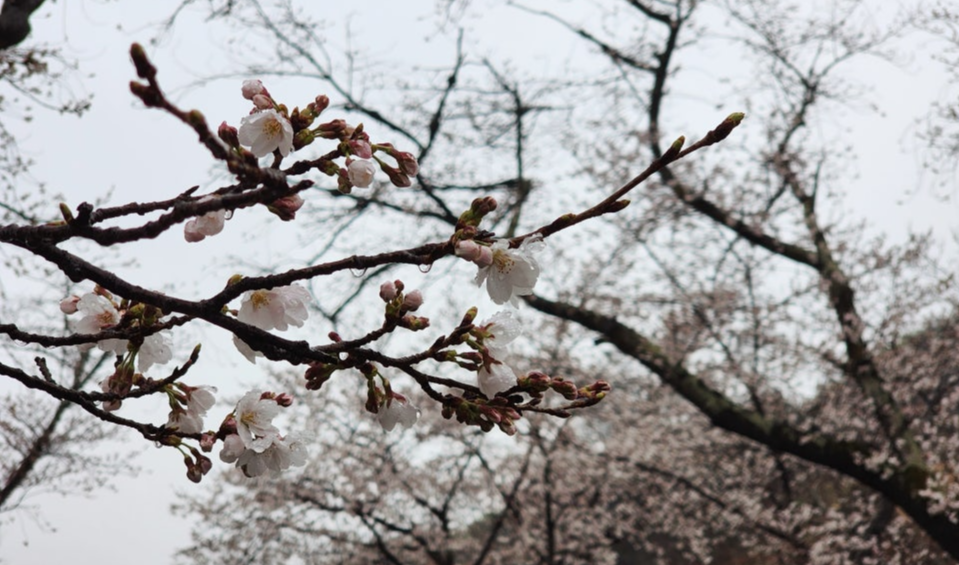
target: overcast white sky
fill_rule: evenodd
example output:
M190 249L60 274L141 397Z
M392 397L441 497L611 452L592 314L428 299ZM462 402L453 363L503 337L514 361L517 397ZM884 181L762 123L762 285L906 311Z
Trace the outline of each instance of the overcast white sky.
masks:
M147 42L156 32L150 26L168 15L175 2L108 2L82 1L47 3L33 20L34 34L28 41L69 44L66 53L77 57L82 75L74 80L75 88L94 94L92 112L80 119L40 113L32 124L19 126L21 149L38 162L33 174L56 192L63 192L72 206L113 189L112 203L167 198L209 178L211 162L191 131L159 112L142 109L126 88L134 75L126 53L132 41ZM46 532L25 515L0 529L0 560L6 563L77 563L158 565L168 563L173 552L187 543L190 524L171 517L167 511L177 492L188 494L197 487L185 480L183 463L172 451L153 449L131 433L123 435L126 444L142 454L137 460L145 469L137 479L119 478L114 491L95 492L90 498L39 496L29 500L55 530ZM942 203L916 187L918 157L910 144L914 122L944 89L944 78L925 57L917 56L906 71L875 62L858 68L877 85L872 97L886 112L885 119L852 107L842 119L851 143L860 148L859 181L851 186L846 206L895 238L902 239L909 229L932 229L947 241L958 210L955 203ZM228 224L228 233L195 247L185 243L178 231L138 247L141 270L131 271L134 282L172 290L185 272L197 273L196 291L218 289L233 271L218 259L232 253L239 240L229 234L253 228L266 214ZM428 58L436 52L420 40L432 30L432 2L422 2L422 19L393 0L374 0L362 4L320 2L332 20L362 10L352 21L374 45L373 53L393 54L398 50ZM189 17L162 44L148 49L160 70L161 83L169 88L185 85L201 76L231 69L242 56L227 57L218 41L222 36ZM558 28L541 22L536 29L495 11L469 22L484 39L484 47L514 54L525 52L541 62ZM237 358L226 338L211 333L204 338L204 357L194 374L204 373L222 391L235 394L257 379L258 370ZM236 125L248 106L239 96L239 82L221 81L177 95L182 105L201 109L213 125L225 119ZM291 241L293 226L276 222L260 248L248 252L272 254L280 241ZM545 64L560 66L567 54L568 36L557 34L559 58ZM406 29L405 39L398 43L395 29ZM283 82L271 82L272 92L283 91Z

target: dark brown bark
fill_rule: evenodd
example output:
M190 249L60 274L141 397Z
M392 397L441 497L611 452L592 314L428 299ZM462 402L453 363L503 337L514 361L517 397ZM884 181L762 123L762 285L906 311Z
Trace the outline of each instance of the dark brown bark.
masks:
M5 0L0 11L0 49L6 49L17 45L26 39L31 30L29 19L33 12L43 4L44 0Z

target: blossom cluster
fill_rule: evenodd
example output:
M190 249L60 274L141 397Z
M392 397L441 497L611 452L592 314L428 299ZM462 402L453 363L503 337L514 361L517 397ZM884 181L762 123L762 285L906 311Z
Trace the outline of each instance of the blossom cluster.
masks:
M181 442L199 438L201 450L210 452L217 440L221 442L220 460L235 464L249 478L305 464L304 439L294 434L282 434L272 420L293 401L289 395L255 391L246 394L216 431L204 430L204 419L216 400L214 387L186 385L171 376L168 383L147 378L142 373L173 358L167 331L156 331L163 313L148 305L115 300L107 291L98 287L94 292L64 299L59 306L65 314L81 314L75 325L78 334L97 334L107 330L143 329L131 339L100 338L95 346L118 355L115 372L100 384L106 394L103 409L116 410L135 387L150 385L167 395L170 408L162 441L183 451L190 479L198 481L212 468L208 457ZM353 126L339 119L313 125L331 101L321 95L301 109L279 104L259 79L244 81L240 94L253 105L237 129L223 122L216 134L235 162L255 165L260 158L273 156L271 169L278 170L281 160L318 139L337 141L336 149L309 165L336 180L339 192L371 187L379 170L397 187L408 187L419 172L417 158L386 143L372 143L362 124ZM475 405L470 394L443 405L473 424L472 416L462 416L477 406L485 429L494 422L509 434L518 413L503 393L515 388L521 391L534 373L520 375L507 363L510 345L523 329L511 311L500 312L481 324L472 325L475 309L460 334L472 352L450 351L447 359L476 372L477 388L485 398ZM540 275L538 256L546 245L540 235L495 240L479 228L481 219L496 208L496 200L488 197L476 199L461 217L452 240L455 255L478 266L474 284L485 287L492 302L518 307L521 297L531 295ZM225 310L238 321L267 332L302 327L308 319L311 295L307 287L296 284L245 291L236 310ZM368 381L367 409L386 432L415 425L421 413L408 397L393 390L388 380L370 363L314 363L306 373L307 389L318 389L337 369L359 370ZM418 331L429 328L429 319L416 313L425 301L420 290L407 291L400 280L382 283L378 295L386 303L384 329ZM195 243L221 233L234 212L223 203L227 193L219 192L195 198L193 216L184 222L184 239ZM295 192L263 204L283 221L293 220L305 199ZM253 364L265 346L241 331L248 341L232 336L237 350ZM383 156L390 157L396 164L385 163Z
M60 301L60 310L67 315L82 314L74 327L78 334L94 334L122 327L148 327L158 322L159 312L142 304L130 305L123 302L115 303L111 294L98 286L94 291L80 296L73 295ZM146 336L136 342L124 339L108 338L97 341L96 346L103 351L115 353L120 359L116 366L114 373L101 382L101 391L123 397L142 379L142 375L156 364L167 364L172 358L171 342L167 333L161 331ZM103 410L114 411L121 407L122 399L104 400ZM94 344L85 344L80 347L88 350Z
M398 423L405 428L410 428L417 422L420 412L405 396L395 392L391 392L390 396L385 399L384 403L380 406L376 417L378 422L386 432L391 432Z
M177 431L183 434L197 434L202 432L204 427L203 418L215 402L216 387L204 386L193 387L176 382L169 392L171 410L166 427Z
M508 347L522 332L521 323L508 311L501 311L479 326L484 335L483 343L485 350L480 368L477 373L478 386L483 394L490 398L494 398L498 393L503 392L516 385L517 377L512 367L505 363L505 359L508 354Z
M419 173L417 158L410 153L396 150L390 143L373 144L361 123L353 127L340 118L313 126L314 122L331 102L325 95L318 96L303 108L295 108L291 111L274 99L261 80L245 80L241 87L241 95L252 103L250 113L242 118L238 129L224 122L217 129L218 138L231 150L241 157L255 160L271 155L275 157L274 168L284 158L318 139L338 140L337 155L346 159L342 167L328 157L321 159L325 164L317 168L325 174L336 177L338 190L348 195L355 188L370 188L378 169L387 175L392 185L399 187L411 187L411 178ZM184 239L189 242L197 242L221 232L229 215L227 211L219 209L188 220L184 226ZM296 212L306 203L300 194L294 193L279 198L267 204L267 209L285 221L295 220ZM389 164L375 154L379 152L395 160L395 166ZM213 201L214 195L207 195L198 199L197 203Z
M534 236L525 239L517 248L511 249L508 240L497 240L491 245L484 245L471 240L462 240L457 243L455 251L458 256L477 265L479 269L474 281L477 286L481 286L485 281L489 296L494 303L518 305L519 297L531 295L541 270L536 257L546 246L541 237Z
M60 308L63 313L69 315L80 313L81 317L74 326L77 333L84 334L96 334L102 331L116 328L121 322L121 317L127 312L115 303L109 293L98 287L96 291L79 296L71 296L60 301ZM133 355L137 357L137 369L141 372L146 372L155 364L164 364L173 359L169 336L162 331L144 337L142 344L135 348ZM119 355L125 355L130 348L129 340L120 339L102 339L95 344L99 349Z
M232 414L223 427L231 431L223 437L223 446L218 457L225 463L233 463L248 477L256 477L268 472L276 474L293 466L303 466L306 462L307 451L302 439L295 435L283 436L272 421L279 413L281 408L290 406L293 400L289 395L266 392L262 393L250 391L241 398Z
M240 309L237 313L238 320L266 331L273 330L286 331L291 326L302 327L308 316L307 304L310 300L310 293L300 285L294 284L267 290L248 291L243 297ZM253 363L260 354L238 337L234 336L234 345L246 359Z

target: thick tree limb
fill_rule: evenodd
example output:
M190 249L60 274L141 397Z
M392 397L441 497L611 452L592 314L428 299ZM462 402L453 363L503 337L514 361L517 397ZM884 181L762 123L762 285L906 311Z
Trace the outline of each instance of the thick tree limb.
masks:
M26 39L31 30L29 19L32 14L43 4L44 0L5 0L0 11L0 49L6 49L17 45Z

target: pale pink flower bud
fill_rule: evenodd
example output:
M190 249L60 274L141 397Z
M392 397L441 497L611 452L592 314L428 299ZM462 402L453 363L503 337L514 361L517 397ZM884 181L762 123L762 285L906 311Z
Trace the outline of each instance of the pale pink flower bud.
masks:
M234 463L246 449L246 447L243 441L238 434L231 434L226 436L222 442L222 448L219 456L222 461L226 463Z
M269 210L278 216L282 221L290 221L295 219L296 212L303 206L304 200L298 193L275 200L269 207Z
M598 393L603 392L607 392L611 390L611 386L607 381L599 380L592 384L587 387L589 391Z
M411 180L407 174L402 171L384 164L381 164L381 168L387 175L393 185L402 188L411 187Z
M475 199L471 204L471 211L478 215L485 215L497 208L497 202L493 197L488 196Z
M256 94L252 99L253 103L256 108L260 110L264 110L273 109L274 107L273 101L268 97L261 94Z
M455 250L455 255L471 262L474 262L481 257L481 246L472 240L461 240L456 243Z
M185 241L192 243L201 241L207 237L198 231L196 224L196 222L189 222L185 225L184 234Z
M493 264L493 252L490 247L486 246L480 246L480 256L472 262L475 264L481 269L488 267Z
M544 373L537 371L532 371L524 377L520 379L520 384L529 389L539 392L543 392L548 389L553 380L550 377Z
M226 217L226 210L217 210L187 221L184 226L184 237L187 242L198 242L209 236L217 235L223 230ZM208 195L199 200L199 202L206 202L212 200L214 196Z
M397 293L397 289L392 281L387 281L382 283L380 288L379 295L384 302L388 302L392 300L396 297Z
M236 128L228 125L226 121L223 121L219 127L217 133L219 138L232 148L239 147L238 132Z
M76 313L79 310L77 305L80 299L77 295L73 295L62 300L59 305L61 312L68 315Z
M320 124L317 128L321 137L331 139L339 137L344 134L348 126L344 120L340 119L336 119L326 123Z
M315 112L318 114L322 112L329 106L330 102L329 98L325 95L320 95L315 98L314 102L315 108Z
M575 400L579 395L576 386L573 382L563 380L558 377L551 382L551 388L568 400Z
M200 483L202 479L203 474L202 469L198 466L194 464L190 458L185 458L185 462L187 467L187 478L192 482L196 483Z
M105 393L111 393L121 395L125 395L129 393L132 387L133 375L131 371L126 371L118 369L114 374L100 382L101 390ZM121 398L116 400L102 401L102 409L106 411L113 411L118 410L122 404Z
M400 318L399 325L401 327L415 331L423 330L429 327L430 323L429 319L425 317L421 317L408 314Z
M368 140L360 139L350 140L349 143L350 150L353 156L363 159L371 159L373 154L371 146Z
M406 309L410 311L414 311L418 309L423 303L423 296L419 290L414 290L404 296L403 305Z
M369 160L353 160L348 166L348 176L351 183L358 188L367 188L371 184L376 170L374 164Z
M208 474L212 469L212 461L207 457L200 455L197 458L197 465L200 469L203 475Z
M265 90L263 84L260 80L252 79L243 82L241 89L242 97L251 101L256 95L262 94Z

